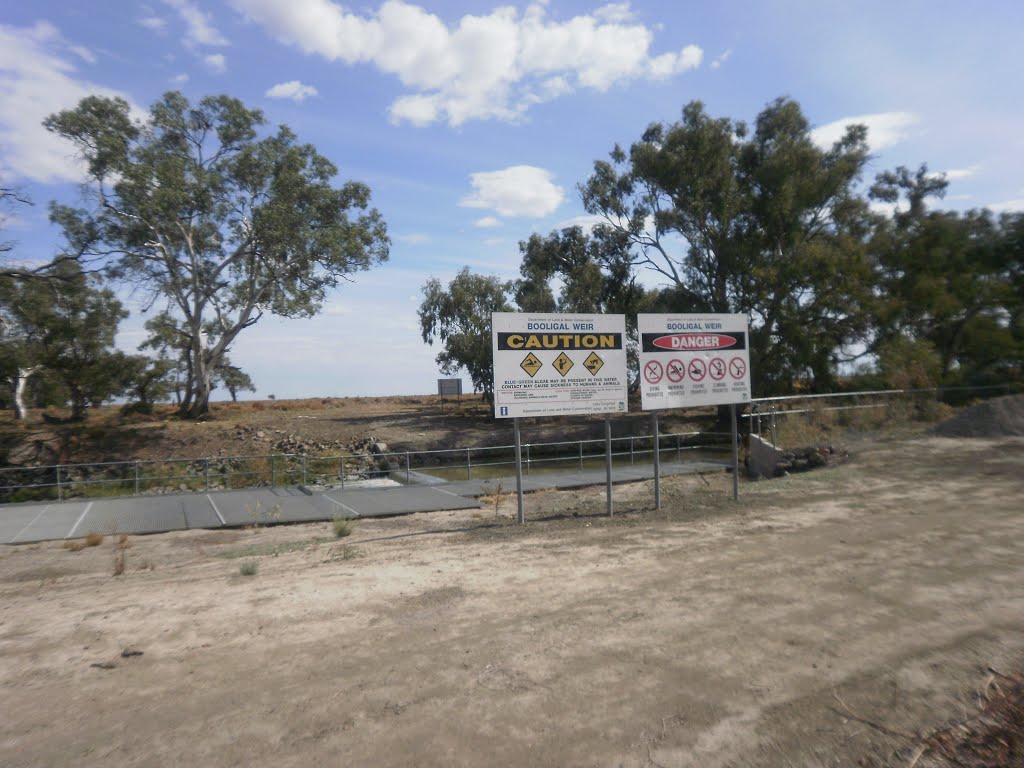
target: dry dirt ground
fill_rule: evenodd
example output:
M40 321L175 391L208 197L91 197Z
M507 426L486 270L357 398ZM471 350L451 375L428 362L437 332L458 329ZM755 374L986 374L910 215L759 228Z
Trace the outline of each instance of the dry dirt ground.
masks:
M252 455L286 451L281 442L293 436L309 446L312 454L339 455L354 442L371 438L399 451L504 445L513 443L511 419L495 420L490 409L477 395L467 395L458 400L427 395L395 397L358 397L213 403L209 419L200 421L176 420L171 405L159 405L153 415L122 415L118 406L106 406L91 410L85 423L58 424L62 411L45 414L35 410L26 422L15 422L9 412L0 412L0 466L10 453L22 453L26 444L38 447L24 455L18 464L86 463L91 462ZM603 416L522 420L523 442L603 438ZM667 412L662 420L661 432L710 429L714 422L713 410ZM650 415L640 411L637 403L634 411L614 416L615 437L650 433Z
M125 574L112 576L117 541L72 552L55 542L0 551L0 764L7 766L703 766L909 765L918 743L912 738L975 710L975 696L994 670L1009 672L1024 664L1024 438L964 440L919 437L853 447L851 461L825 470L742 486L739 504L729 499L727 475L666 481L663 512L654 512L649 482L616 488L617 516L604 518L602 489L527 496L528 526L512 525L513 502L507 497L477 512L441 513L360 522L350 537L336 541L328 524L137 537L127 542Z

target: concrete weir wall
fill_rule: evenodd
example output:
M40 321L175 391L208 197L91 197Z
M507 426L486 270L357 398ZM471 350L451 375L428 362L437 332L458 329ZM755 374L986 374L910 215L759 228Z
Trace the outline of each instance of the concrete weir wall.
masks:
M785 453L757 435L749 435L749 450L747 466L748 473L752 478L765 477L774 477L777 467Z

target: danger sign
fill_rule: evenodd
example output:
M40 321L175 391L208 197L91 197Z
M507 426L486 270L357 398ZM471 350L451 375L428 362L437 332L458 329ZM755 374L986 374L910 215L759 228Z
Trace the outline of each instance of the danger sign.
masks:
M646 410L749 402L751 398L749 370L749 336L746 316L733 314L653 315L641 314L638 318L642 408Z
M663 374L663 369L661 364L657 361L650 361L644 365L644 377L649 383L656 384L661 381Z

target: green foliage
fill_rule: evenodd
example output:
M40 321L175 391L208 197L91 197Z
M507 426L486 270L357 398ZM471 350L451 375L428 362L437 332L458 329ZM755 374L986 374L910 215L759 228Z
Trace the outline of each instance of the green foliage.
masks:
M423 287L424 298L418 312L423 340L430 345L439 340L443 347L435 359L445 375L455 375L463 366L469 373L475 391L481 392L489 402L493 394L493 368L491 330L491 313L513 310L507 298L514 285L496 278L473 274L466 266L445 288L437 278L431 278Z
M884 342L877 350L878 368L886 387L896 389L926 389L938 386L941 379L941 361L932 343L926 340L916 340L903 337L895 337Z
M332 526L334 534L336 538L343 538L349 536L354 531L352 521L348 519L335 517L332 521Z
M87 275L76 261L63 260L31 279L0 279L0 318L4 331L0 341L3 353L0 374L16 385L17 377L41 372L60 383L64 399L70 400L73 419L82 418L90 405L98 405L123 390L122 372L126 356L112 348L119 322L128 314L110 290L98 288L94 276Z
M257 574L259 566L259 562L256 560L246 560L239 564L239 573L243 576L253 576Z
M937 379L944 383L972 383L1018 375L1022 361L1021 308L1021 214L995 219L989 211L952 212L927 210L926 199L944 194L946 182L921 166L915 174L902 167L880 175L872 190L873 197L898 206L892 217L879 223L872 239L877 296L874 321L878 331L876 347L880 352L895 339L912 339L930 346L937 358Z
M134 123L127 103L117 98L87 97L75 108L46 118L45 127L70 141L87 164L94 187L92 209L53 205L50 218L63 228L68 251L89 258L108 258L108 274L136 285L167 305L159 321L161 339L186 359L180 407L183 415L196 416L206 413L215 373L237 335L268 312L285 317L308 317L319 311L328 291L352 274L387 259L389 243L383 218L369 206L370 190L356 182L332 186L337 169L311 145L299 143L287 126L260 137L266 121L261 113L228 96L210 96L192 105L181 93L169 92L151 108L147 124Z
M780 98L759 113L752 135L745 124L707 115L700 101L687 104L677 124L652 124L627 152L616 145L607 161L598 161L590 178L579 187L586 210L604 219L606 228L625 240L631 267L651 269L666 282L660 297L652 303L672 312L738 312L750 317L753 390L761 395L789 389L795 379L813 378L820 386L831 382L835 365L870 332L866 302L870 295L870 267L863 244L872 222L865 202L854 190L868 159L865 128L855 125L830 150L819 149L811 139L809 124L796 102Z

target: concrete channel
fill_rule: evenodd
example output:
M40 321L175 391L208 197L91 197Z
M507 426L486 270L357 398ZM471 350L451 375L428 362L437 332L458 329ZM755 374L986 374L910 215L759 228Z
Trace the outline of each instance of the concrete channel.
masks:
M515 491L515 477L366 489L328 489L318 493L298 487L258 488L213 492L35 502L0 505L0 543L17 544L82 537L91 532L107 535L155 533L191 529L206 529L321 521L337 518L383 517L425 512L480 508L479 498L499 487L506 493ZM605 483L605 470L578 470L523 477L524 491L558 488L576 488ZM662 466L662 475L720 472L729 466L723 462L702 461ZM613 469L613 483L623 483L653 478L653 468L638 466Z

